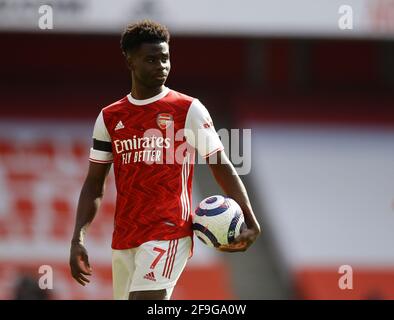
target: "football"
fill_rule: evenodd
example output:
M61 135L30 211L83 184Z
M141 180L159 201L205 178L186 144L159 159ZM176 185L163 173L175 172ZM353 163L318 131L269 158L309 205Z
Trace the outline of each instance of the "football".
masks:
M193 215L193 226L194 234L206 245L210 247L218 247L221 245L226 245L231 243L246 227L244 220L244 216L240 207L236 201L231 198L220 195L215 195L207 198L200 202Z

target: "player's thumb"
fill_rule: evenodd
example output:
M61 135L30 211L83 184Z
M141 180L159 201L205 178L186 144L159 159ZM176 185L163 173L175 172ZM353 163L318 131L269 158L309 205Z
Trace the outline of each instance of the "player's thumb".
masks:
M239 236L234 239L233 243L236 244L242 243L247 241L247 236L243 233L242 232Z
M90 265L88 256L86 254L86 261L85 261L88 271L91 272L92 270L92 269Z
M91 273L92 269L90 265L88 255L85 253L84 252L81 256L82 264L82 266L85 272L87 273Z

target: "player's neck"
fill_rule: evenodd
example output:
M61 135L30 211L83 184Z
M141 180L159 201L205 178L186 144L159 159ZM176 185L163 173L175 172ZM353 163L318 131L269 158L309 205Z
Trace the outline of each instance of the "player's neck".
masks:
M132 85L131 94L131 96L135 99L139 100L143 100L148 99L155 96L159 94L164 90L165 86L163 85L159 87L155 88L149 88L141 86Z

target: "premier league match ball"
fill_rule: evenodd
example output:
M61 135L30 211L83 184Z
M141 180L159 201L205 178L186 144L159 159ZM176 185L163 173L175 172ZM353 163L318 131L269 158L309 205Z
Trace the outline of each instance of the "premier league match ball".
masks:
M221 245L226 245L231 243L246 227L243 214L241 209L237 202L230 198L219 195L215 195L207 198L200 202L199 206L197 207L193 216L193 229L196 236L205 244L210 247L218 247Z

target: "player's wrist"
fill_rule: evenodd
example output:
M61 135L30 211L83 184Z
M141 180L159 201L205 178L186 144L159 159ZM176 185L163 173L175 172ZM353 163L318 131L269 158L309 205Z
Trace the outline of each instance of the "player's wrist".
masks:
M77 246L82 245L83 247L83 241L80 239L74 239L74 237L71 241L71 245L73 246Z
M261 232L260 224L259 224L253 216L249 215L245 215L245 222L248 229L258 234L262 233Z
M86 228L88 227L84 226L86 227L82 227L78 232L74 232L73 237L71 241L71 244L75 245L79 245L83 246L84 245L84 241L86 233Z
M259 235L261 234L261 229L259 225L255 224L254 225L248 228L249 229L258 236Z

